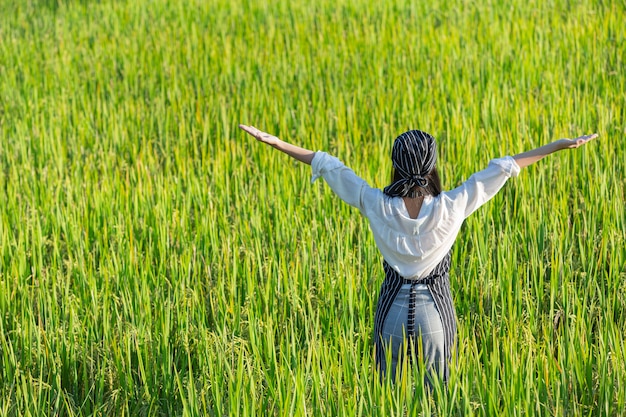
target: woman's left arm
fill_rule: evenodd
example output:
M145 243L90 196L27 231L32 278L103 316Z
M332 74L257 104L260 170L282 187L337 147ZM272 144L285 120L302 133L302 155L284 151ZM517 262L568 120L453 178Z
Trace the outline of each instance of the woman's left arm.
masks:
M269 145L283 152L297 160L306 164L311 165L315 152L283 141L277 137L262 131L252 126L240 124L238 127L257 139L259 141Z
M251 126L239 125L241 129L253 136L258 140L271 146L289 155L299 161L312 166L313 177L311 181L315 181L318 177L323 177L335 194L336 194L346 203L357 208L362 211L364 210L362 199L362 194L364 190L370 188L366 182L355 174L351 169L347 167L339 160L324 152L315 152L283 141L276 137Z

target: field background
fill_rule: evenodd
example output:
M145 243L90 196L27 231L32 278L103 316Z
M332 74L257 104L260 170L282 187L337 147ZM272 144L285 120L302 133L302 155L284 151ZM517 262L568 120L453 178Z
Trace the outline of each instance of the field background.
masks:
M285 416L520 415L622 416L626 411L626 257L625 242L626 114L625 1L318 0L271 1L190 0L66 1L0 0L0 415L133 415ZM390 145L397 134L412 127L429 131L439 140L439 168L445 188L452 188L495 157L513 154L561 137L598 132L600 139L580 150L563 152L527 169L467 221L454 248L451 277L459 324L458 354L447 390L437 389L429 401L416 371L394 386L378 384L373 371L371 336L377 292L383 277L381 261L364 218L333 195L323 181L310 185L310 170L238 131L237 123L253 124L290 141L337 155L375 187L384 187L390 178Z

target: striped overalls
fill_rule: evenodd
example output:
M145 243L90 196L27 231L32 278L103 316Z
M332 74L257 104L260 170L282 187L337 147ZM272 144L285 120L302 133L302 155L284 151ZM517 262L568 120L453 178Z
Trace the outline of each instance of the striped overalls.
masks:
M416 342L421 340L422 360L429 375L434 372L447 382L449 375L449 364L456 335L456 315L451 296L449 279L450 251L426 278L418 280L409 280L403 278L385 262L383 262L386 277L381 287L374 321L374 334L376 362L382 378L386 375L395 380L398 363L402 363L402 358L405 348L410 357L418 352L413 352ZM387 363L386 353L391 355L391 363Z

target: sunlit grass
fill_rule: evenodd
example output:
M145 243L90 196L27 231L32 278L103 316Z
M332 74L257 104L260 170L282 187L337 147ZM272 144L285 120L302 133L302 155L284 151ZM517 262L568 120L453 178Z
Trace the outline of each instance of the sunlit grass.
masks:
M477 2L259 1L23 1L0 0L0 415L405 415L582 415L619 416L626 407L624 335L626 331L625 156L624 4L617 2ZM364 220L320 183L310 184L310 170L255 142L236 129L238 123L254 124L291 141L338 155L374 186L385 186L390 174L389 152L393 138L408 127L429 131L439 140L439 168L445 188L452 188L495 157L519 152L553 139L598 131L600 139L581 150L557 154L526 170L467 221L454 248L451 279L459 321L459 344L449 387L427 400L418 370L395 386L377 384L370 341L377 293L383 277L380 257Z

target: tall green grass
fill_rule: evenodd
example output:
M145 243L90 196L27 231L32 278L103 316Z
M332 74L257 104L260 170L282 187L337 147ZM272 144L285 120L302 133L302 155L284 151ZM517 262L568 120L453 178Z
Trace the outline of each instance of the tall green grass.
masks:
M620 416L626 409L626 370L625 141L625 4L618 1L326 1L34 1L0 0L0 415L290 415L571 415ZM378 383L373 370L371 335L377 292L383 277L380 257L364 220L320 183L309 185L310 170L256 143L235 128L238 123L254 124L293 142L337 155L374 186L385 186L390 174L389 152L394 136L411 127L433 132L439 143L439 168L446 189L455 186L494 157L523 151L557 138L599 131L600 139L580 150L555 155L526 170L467 221L454 248L451 280L459 321L459 344L449 386L425 396L418 369L394 386Z

